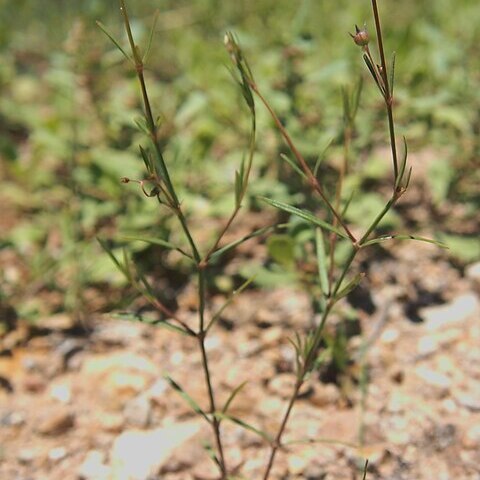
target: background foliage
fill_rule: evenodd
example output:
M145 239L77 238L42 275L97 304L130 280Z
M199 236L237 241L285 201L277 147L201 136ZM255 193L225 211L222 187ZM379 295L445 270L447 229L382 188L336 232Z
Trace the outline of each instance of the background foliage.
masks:
M131 232L160 235L167 240L178 235L167 215L163 215L134 188L120 184L120 177L140 178L143 166L136 152L142 137L134 123L141 107L136 79L122 58L94 24L99 19L124 40L116 0L53 1L3 0L0 10L0 122L1 188L0 243L0 302L14 309L20 317L35 320L46 314L69 311L82 321L90 314L130 300L123 281L94 238L99 235L110 238ZM231 208L234 171L245 151L248 138L248 120L239 93L227 70L228 58L221 41L227 28L236 31L248 55L258 81L307 158L314 160L331 142L324 161L326 187L332 182L342 154L341 87L354 85L366 73L347 33L369 16L369 2L330 1L245 0L233 3L216 0L174 1L137 0L130 5L136 36L146 41L155 7L160 14L149 63L148 80L156 111L162 112L161 137L187 212L199 221L197 227L209 236L209 228ZM411 202L419 208L406 218L414 228L435 230L451 246L451 259L459 268L480 256L478 237L480 126L480 59L477 53L480 37L480 11L477 0L438 0L431 2L385 0L382 4L386 42L397 49L396 111L399 134L408 137L414 171L420 186ZM352 151L353 172L348 189L358 191L350 221L370 216L382 201L378 194L388 174L385 127L381 104L372 86L364 86ZM279 155L285 150L266 113L259 109L257 157L248 206L253 214L261 208L256 196L266 194L279 200L309 201ZM149 270L155 262L167 296L175 297L175 290L188 281L189 271L179 258L140 243L129 244ZM249 265L247 275L256 267L264 285L276 284L288 268L282 255L275 268ZM294 229L285 240L289 260L299 254L294 239L303 233ZM278 242L270 241L271 260L278 260ZM401 228L399 217L390 215L390 225Z

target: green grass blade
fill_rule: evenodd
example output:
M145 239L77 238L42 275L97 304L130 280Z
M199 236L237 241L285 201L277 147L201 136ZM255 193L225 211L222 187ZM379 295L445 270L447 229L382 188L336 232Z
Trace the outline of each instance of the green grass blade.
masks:
M311 224L317 226L334 233L343 238L348 238L348 236L339 229L324 221L318 218L309 212L279 201L260 196L259 198L268 204L274 207L291 214L299 217L305 220Z
M186 402L192 409L194 411L198 414L202 416L209 424L211 421L207 414L206 414L194 399L176 382L168 375L165 375L166 380L168 381L170 385Z
M111 41L117 48L125 57L128 60L132 62L131 58L120 45L116 39L109 32L103 23L99 21L95 21L97 25L102 31Z

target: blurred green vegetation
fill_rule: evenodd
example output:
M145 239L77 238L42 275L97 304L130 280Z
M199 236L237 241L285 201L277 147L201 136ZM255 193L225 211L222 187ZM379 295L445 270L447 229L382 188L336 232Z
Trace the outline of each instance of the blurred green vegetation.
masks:
M123 290L123 280L94 238L99 235L110 238L133 232L184 241L169 217L145 199L135 187L120 184L120 177L141 178L143 166L137 152L144 135L136 128L134 119L139 117L140 101L136 77L119 53L96 26L98 19L125 42L117 0L54 1L4 0L0 2L0 133L1 177L0 300L12 304L21 317L35 319L44 314L69 311L80 320L130 298ZM228 57L221 42L226 29L235 31L248 54L255 77L307 159L313 162L331 140L324 164L325 186L333 190L337 167L342 155L342 127L341 87L354 85L360 76L368 78L358 49L347 34L370 17L369 1L260 0L222 1L218 0L158 1L135 0L130 6L136 36L146 42L155 8L161 11L148 64L147 81L155 109L162 117L161 138L187 213L198 220L197 227L208 236L205 219L220 218L231 208L234 171L248 143L248 119L239 92L227 71ZM478 235L480 128L480 56L480 11L477 0L383 1L381 7L388 52L396 49L397 134L407 136L413 166L428 187L420 189L422 207L427 213L414 226L435 231L451 245L454 262L468 262L480 257ZM372 216L378 208L390 165L383 108L374 86L366 80L352 148L353 167L349 187L358 191L350 221ZM254 196L266 194L279 200L310 201L278 154L286 151L266 113L259 107L259 131L254 180L247 205L254 211L261 207ZM136 242L130 246L146 264L160 263L159 276L164 275L167 290L174 271L188 279L189 271L180 259ZM283 237L277 240L288 246L289 262L298 251ZM390 227L401 227L400 216L389 216ZM284 272L265 281L274 284Z

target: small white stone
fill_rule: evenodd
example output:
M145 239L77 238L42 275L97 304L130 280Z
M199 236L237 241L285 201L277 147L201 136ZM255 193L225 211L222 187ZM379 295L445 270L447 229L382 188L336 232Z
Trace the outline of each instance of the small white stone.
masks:
M210 336L205 339L205 349L209 352L218 349L221 345L222 344L221 339L217 336Z
M58 447L50 450L48 454L48 458L53 462L57 462L63 459L67 456L67 450L63 447Z
M400 335L398 330L394 328L388 328L382 333L381 338L382 343L389 344L391 344L397 341Z
M473 280L480 281L480 262L477 262L470 265L465 269L465 273L466 277L471 279Z
M417 345L417 350L418 354L422 356L426 356L430 355L434 353L438 350L439 346L436 340L430 336L424 336L419 339Z
M179 423L171 426L150 431L128 430L119 435L114 442L110 454L111 465L113 472L113 480L145 480L151 475L156 475L160 469L170 457L174 451L190 439L200 431L201 423L197 422Z
M462 295L460 295L450 302L443 305L423 308L420 312L421 316L425 321L425 325L426 329L431 331L461 323L467 320L475 314L480 309L480 303L476 293L469 292Z
M55 399L65 404L71 403L70 402L72 397L72 393L71 390L68 385L63 384L59 384L51 387L50 392L50 396Z
M111 480L111 470L108 466L104 464L105 456L103 452L96 450L92 450L87 453L85 459L79 469L78 474L79 478L83 480Z

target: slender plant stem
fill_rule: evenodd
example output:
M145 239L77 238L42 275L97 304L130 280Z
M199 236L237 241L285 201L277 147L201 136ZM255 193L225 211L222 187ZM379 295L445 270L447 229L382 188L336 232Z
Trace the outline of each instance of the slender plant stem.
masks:
M337 220L348 236L353 244L357 244L357 240L349 228L345 223L335 208L329 200L323 190L320 184L309 167L306 161L296 147L287 131L271 106L259 90L256 84L252 83L250 86L255 93L260 99L269 112L276 125L301 167L307 177L308 183L312 188L323 200L332 214Z
M252 113L251 133L249 145L249 154L246 171L244 176L240 194L233 211L213 244L203 259L207 262L212 254L213 254L218 247L222 239L233 223L241 208L243 199L246 193L253 162L254 151L256 140L256 118L254 113Z
M352 127L350 123L350 119L347 119L347 123L344 130L344 157L340 169L339 178L338 178L335 196L335 209L340 213L341 203L341 199L344 180L347 170L349 156L350 146L352 138ZM329 294L330 296L333 283L335 268L335 252L337 237L338 236L332 233L330 235L330 252L329 250L330 260L328 281L329 287ZM337 219L336 216L333 220L333 226L337 228Z
M167 166L164 161L158 137L158 133L147 90L144 75L144 65L137 46L135 44L126 7L124 0L120 0L120 6L137 74L141 89L145 112L145 117L152 142L158 159L160 163L161 175L169 195L165 195L169 205L177 217L190 246L193 258L196 264L198 273L199 321L199 331L194 333L198 340L201 353L203 370L207 387L212 419L211 423L219 456L218 463L221 473L221 480L226 480L227 472L220 430L220 423L216 416L216 403L205 344L206 331L205 326L206 291L206 269L208 262L203 261L201 255L192 235L169 174ZM171 313L159 302L152 299L154 304L165 313ZM190 333L191 329L176 317L172 317L178 322ZM227 224L228 228L238 212L236 210ZM248 167L248 174L251 167L251 162Z
M202 356L202 364L207 386L210 405L210 409L212 417L212 421L211 424L214 432L214 436L219 456L218 463L221 473L221 480L225 480L227 475L227 471L220 429L220 423L215 415L216 411L216 406L215 397L212 384L207 353L206 354L205 341L205 335L204 333L198 336L199 345Z
M383 37L377 3L377 0L371 0L377 35L377 40L381 63L381 74L385 88L385 98L388 120L393 163L394 175L395 181L398 176L398 161L396 145L394 120L393 111L393 95L389 83L387 67L383 43Z

